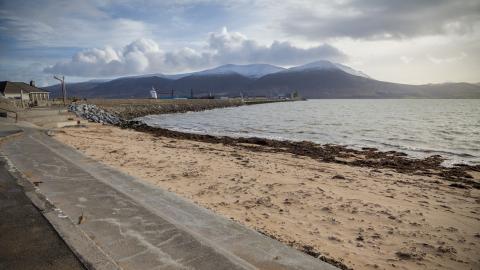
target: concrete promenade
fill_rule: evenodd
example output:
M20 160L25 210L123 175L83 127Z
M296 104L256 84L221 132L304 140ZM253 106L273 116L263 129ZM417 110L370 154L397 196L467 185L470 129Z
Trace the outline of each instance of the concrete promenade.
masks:
M132 177L86 157L74 149L57 142L43 131L30 128L23 128L24 132L7 138L0 146L0 150L20 173L39 187L30 197L38 207L49 210L43 213L73 251L88 268L95 269L291 269L338 269L330 265L293 249L283 244L213 213L173 194Z
M32 184L24 182L19 183L17 178L10 173L10 169L4 157L0 157L0 269L6 270L11 269L68 270L85 269L81 263L42 214L25 194L34 189ZM0 137L16 134L19 130L12 127L5 129L0 129Z
M24 192L23 188L17 184L15 180L9 173L3 160L0 160L0 269L6 270L11 269L65 270L76 269L84 269L82 265L38 209L36 209Z

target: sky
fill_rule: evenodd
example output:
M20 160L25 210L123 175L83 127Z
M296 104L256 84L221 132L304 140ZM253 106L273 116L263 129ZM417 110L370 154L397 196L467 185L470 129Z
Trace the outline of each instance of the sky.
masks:
M245 64L264 63L288 67L324 60L340 63L361 71L378 80L412 84L455 82L480 83L480 0L370 0L366 1L348 0L327 1L319 0L176 0L79 0L75 1L45 0L0 0L0 80L23 81L35 80L41 86L54 84L53 74L66 76L68 82L156 73L173 74L200 70L224 64Z

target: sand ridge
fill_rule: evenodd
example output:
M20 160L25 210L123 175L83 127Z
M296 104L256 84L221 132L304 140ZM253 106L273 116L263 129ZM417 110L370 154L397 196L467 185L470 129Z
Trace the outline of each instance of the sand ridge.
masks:
M320 255L339 261L354 269L480 269L480 190L449 187L451 183L436 176L423 176L403 174L386 169L376 169L323 162L286 153L270 153L249 151L244 148L217 144L159 137L144 133L91 123L85 128L64 128L55 133L55 138L74 147L89 156L180 195L216 212L311 254Z

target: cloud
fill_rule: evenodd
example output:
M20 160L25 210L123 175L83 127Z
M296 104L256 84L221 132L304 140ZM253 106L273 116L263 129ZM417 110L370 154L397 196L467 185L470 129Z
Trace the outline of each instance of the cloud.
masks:
M43 71L68 74L69 80L83 80L87 77L112 77L131 74L188 72L227 63L268 63L286 66L300 64L319 59L327 59L346 64L365 63L359 68L376 78L401 82L440 82L444 80L479 81L480 45L480 0L367 0L221 0L141 0L85 0L81 1L35 0L0 1L0 76L7 80L11 78L23 79L49 80L51 76ZM242 33L227 31L205 34L226 24ZM462 51L469 56L459 60L454 60ZM32 68L29 64L41 63Z
M262 45L238 32L230 32L224 27L220 33L210 33L206 45L199 49L195 49L187 47L171 51L163 51L154 40L141 38L119 49L108 46L102 49L94 48L76 53L69 61L60 62L43 70L47 73L57 73L67 75L91 77L154 73L158 72L167 73L190 71L222 64L231 63L239 64L250 63L266 63L282 65L294 65L325 58L334 61L340 61L347 58L343 53L331 45L324 44L308 48L299 48L288 42L275 41L269 45Z
M436 64L446 64L460 61L467 57L467 54L463 52L461 54L457 56L447 57L439 58L441 57L436 57L431 55L427 55L427 59L433 63Z
M30 80L34 80L36 83L36 85L41 87L43 86L50 85L54 83L54 79L50 76L42 72L45 66L41 63L32 63L25 66L18 66L4 65L3 62L0 66L0 80L4 80L26 82L28 83Z
M480 25L480 1L476 0L451 1L447 0L404 0L400 1L380 0L363 1L357 0L350 1L339 1L334 4L322 5L321 0L317 4L294 6L289 9L286 19L282 19L280 23L282 30L288 34L303 37L309 39L319 39L345 37L357 39L371 39L375 40L390 39L401 39L429 35L464 34L473 32Z
M404 64L410 64L414 59L413 57L405 56L401 56L400 59Z
M209 48L215 51L213 58L216 63L226 63L230 62L237 63L258 63L258 62L282 65L292 65L299 64L320 59L327 59L335 61L341 61L346 58L344 54L337 49L330 45L326 44L304 49L296 47L287 41L282 42L278 41L274 41L271 45L267 46L261 45L254 41L237 32L229 33L225 27L221 33L211 33L209 39Z
M57 73L66 75L91 76L107 76L139 73L147 70L150 65L149 58L157 60L156 56L163 54L154 41L147 39L139 39L129 44L120 50L117 50L110 46L107 46L102 49L94 48L79 52L74 55L70 61L58 63L43 70L47 73Z
M60 47L71 46L81 47L92 46L99 43L118 45L124 44L125 40L130 40L152 36L152 27L149 23L133 18L114 16L104 10L94 1L76 1L72 2L48 0L42 1L0 1L0 35L7 40L13 40L23 47L48 46Z

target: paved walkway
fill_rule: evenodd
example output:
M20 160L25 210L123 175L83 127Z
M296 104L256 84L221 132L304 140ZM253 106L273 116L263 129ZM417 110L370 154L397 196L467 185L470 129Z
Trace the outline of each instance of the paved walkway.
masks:
M39 131L27 128L24 134L9 139L0 146L1 151L6 154L19 171L31 180L39 183L39 189L58 210L57 217L68 217L95 245L111 263L105 268L112 269L112 265L124 269L322 269L337 269L332 266L295 250L236 223L216 215L210 211L197 206L175 195L103 165L60 143ZM61 232L67 239L75 232Z
M17 180L8 171L8 167L3 157L0 157L0 269L19 269L58 270L63 269L67 270L85 269L65 243L58 235L50 224L32 203L25 193L29 186L23 187L17 184ZM6 131L0 129L0 136L14 134L14 130Z

